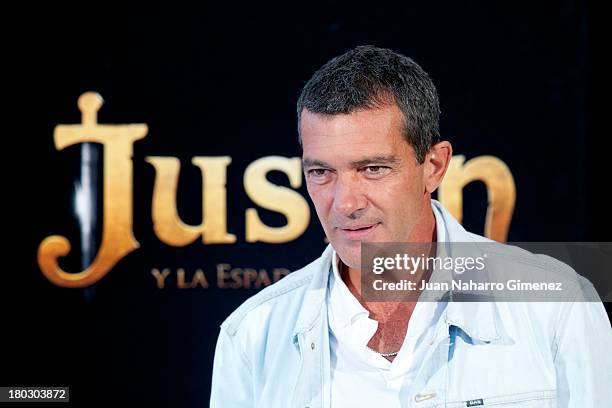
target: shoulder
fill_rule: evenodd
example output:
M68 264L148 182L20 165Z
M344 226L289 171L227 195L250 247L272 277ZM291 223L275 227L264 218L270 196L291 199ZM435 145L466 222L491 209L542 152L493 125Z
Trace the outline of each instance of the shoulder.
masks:
M230 335L234 335L240 328L250 324L261 327L269 323L269 320L278 317L289 323L297 318L297 314L301 307L306 293L316 275L324 273L328 250L326 250L322 256L304 267L289 274L277 282L265 288L244 302L224 320L220 327Z
M488 240L479 242L480 250L487 254L487 259L491 266L492 271L504 278L511 279L519 279L523 278L527 281L563 282L566 297L562 300L568 301L581 300L576 296L592 294L593 286L589 280L582 276L570 265L554 257L541 252L548 252L554 255L559 252L560 247L556 247L557 243L552 243L548 246L544 243L526 243L520 246L501 243Z
M506 282L507 287L497 308L502 312L504 321L510 326L514 325L518 329L517 334L529 330L543 339L547 337L554 350L566 326L574 319L583 320L593 313L598 313L602 306L599 296L593 284L568 264L552 256L537 252L548 252L546 247L528 242L525 249L518 246L492 242L486 242L483 247L490 264L491 281ZM527 287L548 287L556 290L518 289L517 283L535 284Z

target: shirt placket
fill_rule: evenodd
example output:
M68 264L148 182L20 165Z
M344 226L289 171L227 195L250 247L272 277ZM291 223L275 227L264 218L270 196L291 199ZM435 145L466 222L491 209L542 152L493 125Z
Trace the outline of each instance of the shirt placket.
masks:
M447 325L444 318L441 318L437 325L435 335L431 341L426 345L428 349L425 355L421 366L414 380L411 385L402 391L401 400L407 402L406 407L423 408L430 408L444 404L447 390L447 379L448 361L450 342L450 338Z
M312 327L298 334L298 342L301 358L301 366L293 398L292 406L296 408L329 408L330 365L329 338L327 332L328 322L327 317L327 313L321 313Z

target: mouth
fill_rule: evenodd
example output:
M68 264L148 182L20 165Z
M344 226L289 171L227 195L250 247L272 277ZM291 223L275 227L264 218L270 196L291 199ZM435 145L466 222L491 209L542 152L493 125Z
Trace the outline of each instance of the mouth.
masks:
M344 238L351 240L362 240L367 237L374 232L374 230L378 227L379 223L374 224L353 226L342 228L338 227L338 230Z

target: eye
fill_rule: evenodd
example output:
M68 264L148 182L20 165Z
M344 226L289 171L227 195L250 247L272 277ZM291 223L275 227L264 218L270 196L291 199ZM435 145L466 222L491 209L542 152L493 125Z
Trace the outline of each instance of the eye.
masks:
M305 172L308 177L308 179L311 183L318 184L325 184L330 181L331 177L331 171L328 169L317 168L313 168Z
M329 180L331 173L332 172L328 169L322 168L315 168L307 170L307 175L309 179L313 182L318 184L322 184Z
M370 176L377 177L386 175L390 170L390 168L385 166L368 166L363 169L363 170L366 176Z
M312 176L317 177L323 176L329 171L326 169L322 169L318 168L316 169L312 169L308 170L308 174Z

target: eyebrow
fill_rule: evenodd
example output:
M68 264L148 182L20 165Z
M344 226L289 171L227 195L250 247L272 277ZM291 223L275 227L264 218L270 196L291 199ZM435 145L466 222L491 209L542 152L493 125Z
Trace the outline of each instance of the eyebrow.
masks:
M369 165L376 164L383 165L387 164L392 165L397 164L401 161L396 157L392 155L390 156L378 156L366 157L349 163L352 168L361 168ZM320 167L331 168L332 166L325 162L320 160L304 158L303 163L304 168L316 167Z

